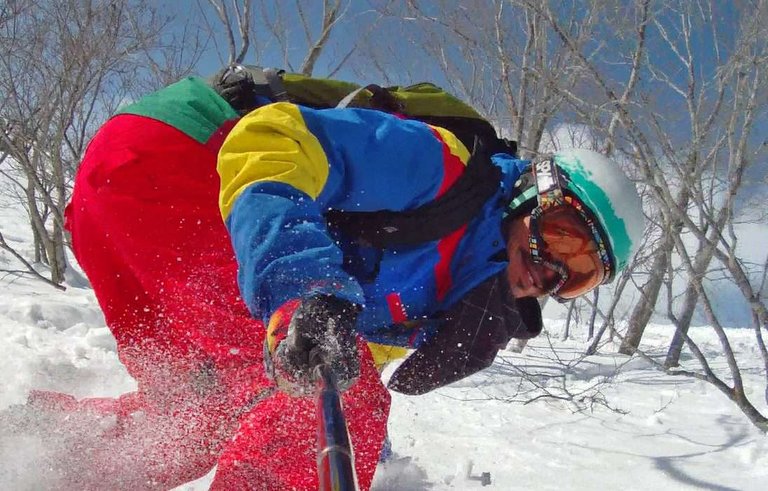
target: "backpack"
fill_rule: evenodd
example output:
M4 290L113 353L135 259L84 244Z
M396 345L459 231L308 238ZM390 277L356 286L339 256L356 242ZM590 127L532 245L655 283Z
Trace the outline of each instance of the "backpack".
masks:
M385 88L372 84L362 87L352 83L327 79L313 78L297 74L283 73L282 81L288 100L295 103L315 108L350 107L370 108L404 115L409 118L447 129L456 135L468 149L473 150L477 141L489 153L508 153L515 155L517 151L516 143L498 137L493 126L474 109L457 98L432 83L424 82L405 87L395 86Z
M515 156L517 151L516 142L498 137L492 125L470 106L432 83L425 82L405 87L395 86L386 88L373 84L365 86L343 81L310 77L278 70L252 66L232 65L211 80L215 90L237 110L243 114L259 104L251 96L264 97L272 101L286 101L316 109L352 107L374 109L397 114L450 130L472 153L467 168L446 193L417 209L397 212L386 210L371 212L353 212L330 210L325 215L330 226L377 247L408 246L440 239L471 221L500 186L501 171L490 162L490 154L505 153Z

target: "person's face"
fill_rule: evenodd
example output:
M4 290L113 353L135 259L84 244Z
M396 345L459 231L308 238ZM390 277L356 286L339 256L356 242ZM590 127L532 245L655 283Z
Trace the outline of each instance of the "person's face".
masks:
M509 263L507 267L507 277L512 295L516 298L529 297L539 297L547 295L548 291L545 285L550 285L557 280L557 273L542 265L533 262L530 254L529 241L530 233L529 228L530 216L525 216L514 219L509 228L507 244L507 250Z
M539 297L558 289L554 294L558 300L565 301L585 294L601 284L605 276L605 267L591 231L572 208L560 207L539 218L541 230L541 253L550 259L544 262L534 263L530 251L530 215L515 219L509 226L507 249L509 262L507 274L511 292L514 297ZM564 269L567 274L563 283L559 271Z

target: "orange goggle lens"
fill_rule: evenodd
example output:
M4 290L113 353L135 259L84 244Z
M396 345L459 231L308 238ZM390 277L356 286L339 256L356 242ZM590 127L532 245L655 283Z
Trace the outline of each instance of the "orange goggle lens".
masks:
M605 276L605 267L592 233L576 209L570 206L557 206L545 210L539 218L539 232L543 242L543 253L562 266L567 272L567 280L554 294L564 299L571 299L586 293L601 284Z

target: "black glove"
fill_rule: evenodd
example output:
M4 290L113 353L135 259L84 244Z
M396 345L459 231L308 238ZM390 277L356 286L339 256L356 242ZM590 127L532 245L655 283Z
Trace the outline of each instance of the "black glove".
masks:
M212 88L237 111L242 116L259 106L259 102L258 97L264 89L256 83L250 70L244 65L235 64L231 65L215 75L211 81Z
M444 317L445 321L436 334L407 358L392 375L388 384L389 388L408 395L419 395L459 380L489 367L493 362L499 350L504 348L512 338L527 339L537 336L542 330L541 310L535 298L513 298L509 291L505 271L478 285L449 310Z
M334 375L341 390L345 390L353 385L359 374L359 361L356 340L356 321L361 307L357 305L330 295L323 295L310 298L301 302L294 312L288 325L286 337L276 345L270 354L272 366L270 371L281 390L292 395L310 395L316 390L317 380L316 368L325 364Z

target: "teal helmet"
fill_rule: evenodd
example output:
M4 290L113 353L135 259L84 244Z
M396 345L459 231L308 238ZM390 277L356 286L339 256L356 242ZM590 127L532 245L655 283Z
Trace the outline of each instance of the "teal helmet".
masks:
M639 246L644 233L645 221L640 198L634 185L617 164L595 151L583 149L568 149L556 153L546 160L554 164L561 178L559 182L563 192L572 194L586 207L596 223L599 234L608 246L612 273L604 278L603 283L609 282L630 263ZM518 181L516 191L508 207L510 217L533 210L537 204L537 198L541 192L532 171Z

